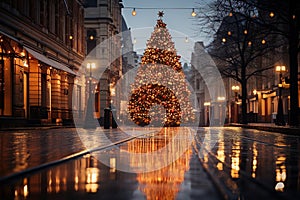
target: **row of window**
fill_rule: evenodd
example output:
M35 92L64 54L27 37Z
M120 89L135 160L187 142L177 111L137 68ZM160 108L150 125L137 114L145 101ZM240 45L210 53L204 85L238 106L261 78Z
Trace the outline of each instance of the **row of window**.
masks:
M39 30L43 30L52 34L55 38L59 38L61 42L72 47L75 50L80 53L84 53L84 46L82 45L84 42L84 8L75 0L63 0L65 1L57 0L4 0L3 8L8 9L9 12L13 12L17 14L23 20L27 20L34 23L35 28Z

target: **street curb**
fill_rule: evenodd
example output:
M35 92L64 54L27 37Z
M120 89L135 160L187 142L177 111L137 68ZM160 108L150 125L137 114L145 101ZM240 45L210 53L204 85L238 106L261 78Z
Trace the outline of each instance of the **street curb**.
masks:
M121 144L134 139L138 137L143 136L149 135L154 133L156 131L152 131L150 132L145 134L133 136L116 142L100 147L97 147L90 149L83 150L79 152L71 154L71 155L63 157L63 158L53 161L49 162L33 167L27 169L19 172L13 173L13 174L1 177L0 178L0 183L3 183L12 179L16 178L20 176L23 176L29 173L32 173L36 171L40 170L53 166L57 165L61 163L66 162L70 160L75 159L82 156L87 154L90 153L103 150L114 146L120 144Z

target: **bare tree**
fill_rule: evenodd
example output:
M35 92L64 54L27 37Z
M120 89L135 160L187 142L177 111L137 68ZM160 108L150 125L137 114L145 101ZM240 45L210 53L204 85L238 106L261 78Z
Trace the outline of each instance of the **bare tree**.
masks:
M208 51L215 60L220 72L223 76L231 78L237 81L241 84L242 94L242 123L247 124L247 82L250 77L259 75L264 71L274 67L272 66L263 66L259 64L259 60L262 56L266 56L269 51L277 51L280 46L284 44L284 40L278 40L277 36L274 31L265 26L263 26L256 21L260 21L260 13L256 6L245 1L235 0L217 0L208 5L210 11L200 16L199 24L204 27L202 31L215 31L214 39L208 47Z
M258 8L261 12L261 19L255 22L264 27L270 30L274 33L282 36L286 38L288 46L290 77L290 126L299 126L300 120L299 105L298 82L299 71L298 64L298 55L300 51L300 40L299 42L300 34L300 1L290 0L285 1L277 0L268 0L264 1L252 0L248 0L247 3ZM273 19L268 19L271 17Z

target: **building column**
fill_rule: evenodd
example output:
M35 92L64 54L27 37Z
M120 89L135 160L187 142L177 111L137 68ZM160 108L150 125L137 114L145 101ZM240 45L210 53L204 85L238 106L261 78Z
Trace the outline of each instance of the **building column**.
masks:
M52 69L51 74L51 113L52 123L56 123L59 124L62 122L61 109L61 77L58 71L54 69Z
M28 84L29 90L29 116L30 120L32 120L36 123L40 122L40 116L41 96L41 70L37 59L31 59L29 65L29 86Z
M13 79L13 83L12 87L14 87L13 90L14 105L13 106L13 116L16 117L20 117L24 118L25 117L24 102L24 84L23 82L27 80L24 80L24 66L23 61L19 58L15 58Z
M74 123L72 122L73 118L72 105L73 94L74 90L74 78L76 77L68 75L68 96L67 94L68 98L67 96L68 100L68 115L69 117L67 121L69 121L66 123Z
M76 123L76 125L82 125L84 121L84 119L85 113L84 113L86 106L86 96L87 98L86 91L86 79L84 75L82 75L80 76L74 77L74 86L72 98L72 110L73 118Z
M61 108L61 117L62 121L69 119L69 105L68 96L69 98L68 91L69 88L68 83L68 77L66 72L61 72L61 86L60 84L61 103L60 110Z

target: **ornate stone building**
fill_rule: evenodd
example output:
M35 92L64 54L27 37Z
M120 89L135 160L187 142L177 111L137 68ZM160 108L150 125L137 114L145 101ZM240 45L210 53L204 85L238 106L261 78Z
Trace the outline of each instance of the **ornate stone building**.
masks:
M84 25L86 33L87 49L87 56L85 62L88 67L91 63L94 67L88 77L92 83L92 90L89 94L95 94L95 112L94 116L100 120L100 124L103 125L104 109L111 106L112 102L112 96L116 95L115 90L117 90L115 86L122 73L122 52L121 43L122 19L121 10L123 6L122 4L122 0L85 0L85 8ZM119 102L113 102L114 106L119 109ZM115 99L120 99L116 97Z
M291 67L289 66L288 41L283 34L272 33L268 35L264 34L268 31L258 34L257 30L262 29L256 24L252 24L252 41L240 40L237 38L249 37L251 31L247 30L237 31L233 26L235 23L242 27L242 21L247 19L235 21L229 16L224 18L214 40L210 45L209 49L214 49L211 55L218 55L213 58L223 75L223 79L227 95L227 108L226 117L228 121L233 123L242 122L242 100L241 69L245 69L246 90L245 99L247 122L251 123L253 122L274 123L278 124L279 113L282 113L283 124L290 122L291 103L290 90L290 75ZM272 23L274 12L264 11L267 13L259 13L262 19L268 19L267 23ZM282 24L281 19L277 19L278 26L284 33L286 27ZM236 51L238 46L232 44L244 44L244 50L240 52ZM228 50L226 53L219 50L227 46L230 50L231 55L228 57ZM242 67L241 62L241 56L246 60L248 64ZM235 37L233 33L238 33ZM277 69L279 66L279 72ZM298 100L300 97L298 94ZM239 13L237 16L240 17Z
M193 89L194 93L194 102L197 109L197 114L199 118L199 125L202 126L211 126L209 125L219 126L223 124L227 114L226 109L226 98L228 95L224 87L226 87L226 83L221 80L221 76L218 71L213 60L212 59L205 49L203 42L199 41L194 44L194 48L191 57L191 69L189 72L189 81Z
M12 126L24 125L30 123L38 124L53 123L58 124L72 122L72 108L74 111L74 117L80 116L84 105L84 98L81 100L81 94L84 94L85 82L84 75L78 73L85 54L84 10L82 1L68 0L64 1L56 0L4 0L0 2L0 119L0 126ZM76 95L73 105L72 100L73 91ZM74 92L72 88L76 88Z

